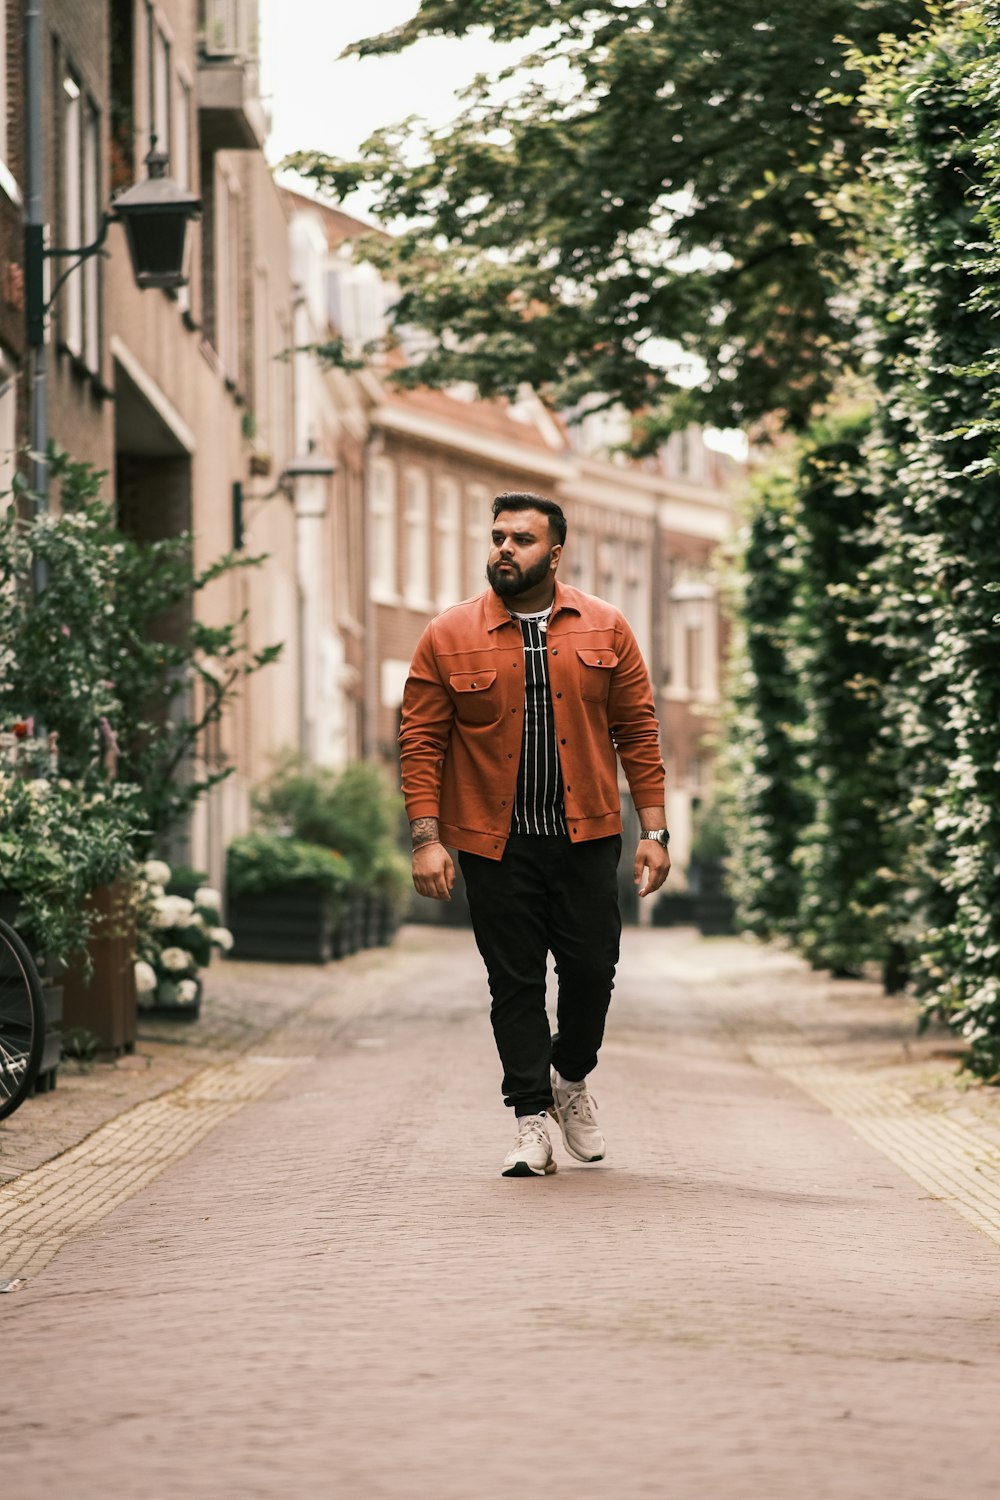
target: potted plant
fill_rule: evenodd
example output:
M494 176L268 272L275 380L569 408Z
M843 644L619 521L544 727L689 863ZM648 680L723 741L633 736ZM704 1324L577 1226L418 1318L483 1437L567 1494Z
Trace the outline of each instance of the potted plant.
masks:
M339 852L280 833L258 830L233 841L228 848L226 869L227 915L234 938L234 957L279 961L326 962L333 954L335 936L346 908L353 875L349 861Z
M135 804L133 789L112 784L95 774L81 782L59 777L54 737L36 738L31 720L15 718L0 730L0 913L20 930L36 956L43 983L50 1026L39 1078L39 1089L54 1086L59 1058L58 1022L64 1011L63 983L69 964L78 959L87 967L86 948L96 919L91 893L131 867Z
M402 810L401 798L377 767L358 763L339 771L313 766L294 752L281 758L270 778L256 791L254 803L266 826L286 831L297 839L343 854L349 862L353 877L333 946L338 958L364 946L390 941L410 892L409 868L395 843Z

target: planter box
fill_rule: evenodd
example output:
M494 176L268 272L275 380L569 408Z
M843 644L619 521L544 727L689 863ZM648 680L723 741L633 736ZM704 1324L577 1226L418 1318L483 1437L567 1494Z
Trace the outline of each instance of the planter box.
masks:
M203 984L200 978L196 980L197 988L195 998L189 1002L171 1001L165 1002L162 997L162 991L158 990L152 1003L142 1005L142 1014L193 1021L199 1018L203 994Z
M725 891L725 869L719 861L692 862L689 877L694 900L694 921L704 935L731 935L735 930L735 904Z
M34 1088L35 1095L49 1092L56 1087L58 1070L61 1059L62 1033L60 1026L63 1015L64 993L63 987L43 977L42 991L46 1015L46 1029L44 1049Z
M257 893L239 895L229 894L227 901L227 925L234 936L232 958L262 961L324 963L331 958L339 924L335 923L330 896L324 888L312 882L299 882Z
M68 969L63 979L64 993L63 1025L68 1028L80 1027L98 1037L102 1051L116 1056L135 1051L137 1031L137 1008L134 972L134 923L126 916L127 884L123 881L117 881L94 892L89 900L95 912L95 921L88 949L93 967L92 978L86 981L83 963L76 963Z

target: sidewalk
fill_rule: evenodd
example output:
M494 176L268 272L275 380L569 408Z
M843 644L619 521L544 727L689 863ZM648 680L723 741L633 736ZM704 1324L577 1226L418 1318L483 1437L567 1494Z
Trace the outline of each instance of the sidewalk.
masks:
M308 1000L246 996L279 1024L254 1028L179 1085L119 1115L57 1158L0 1188L0 1244L29 1279L0 1305L17 1370L5 1400L6 1453L22 1500L44 1500L55 1489L75 1500L224 1500L336 1495L339 1500L493 1500L540 1484L549 1500L891 1500L993 1500L1000 1341L994 1315L1000 1229L996 1094L958 1082L951 1039L910 1040L908 1009L865 986L834 984L780 953L655 929L627 932L606 1045L594 1083L610 1145L606 1161L584 1167L556 1146L559 1172L542 1180L500 1177L511 1122L501 1105L480 962L467 932L410 928L388 955L363 955L317 976ZM247 1024L233 996L229 1024ZM280 969L266 983L297 983Z
M393 949L366 950L330 965L278 965L216 960L206 973L205 996L197 1022L139 1013L136 1052L117 1059L81 1065L73 1061L61 1063L56 1090L29 1100L0 1126L0 1187L84 1141L92 1132L136 1106L181 1087L206 1068L221 1068L259 1046L273 1032L301 1015L322 998L347 1017L363 1001L373 976L396 967L424 946L423 929L414 929Z
M711 1015L756 1065L780 1075L813 1096L991 1236L1000 1239L1000 1192L984 1216L983 1194L992 1199L991 1178L1000 1179L1000 1089L984 1088L960 1070L962 1044L941 1025L917 1037L915 1007L905 999L884 997L877 984L816 974L792 954L736 938L703 938L693 929L625 929L618 993L612 1009L612 1035L626 1040L632 1025L645 1034L651 1022L646 987L682 983L694 998L692 1018ZM302 1028L317 1010L321 1013L321 1040L328 1041L382 989L396 983L409 968L422 972L447 950L471 947L471 933L412 925L402 929L393 947L362 952L327 966L216 962L209 971L201 1017L196 1023L140 1015L136 1054L90 1065L62 1064L57 1090L29 1101L0 1127L0 1189L87 1141L91 1134L150 1101L176 1096L187 1100L214 1071L230 1069L255 1052L279 1050L290 1026L303 1052ZM906 1121L906 1146L887 1151L884 1139L872 1140L871 1121L889 1112ZM918 1172L921 1156L939 1166L942 1152L968 1165L968 1172L939 1181ZM629 997L644 995L640 1008Z

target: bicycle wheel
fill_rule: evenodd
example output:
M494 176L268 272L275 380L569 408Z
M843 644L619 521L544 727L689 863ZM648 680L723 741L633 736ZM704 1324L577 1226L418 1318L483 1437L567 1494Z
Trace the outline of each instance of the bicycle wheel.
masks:
M0 1120L12 1113L23 1101L33 1087L42 1058L46 1024L40 980L32 957L22 938L5 922L0 921Z

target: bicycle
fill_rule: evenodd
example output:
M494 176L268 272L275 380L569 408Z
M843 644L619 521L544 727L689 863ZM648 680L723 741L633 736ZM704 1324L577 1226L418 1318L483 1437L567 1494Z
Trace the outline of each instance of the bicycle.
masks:
M28 947L18 933L5 922L0 919L0 1121L14 1112L29 1094L34 1086L42 1059L45 1041L46 1021L42 989L37 969Z

